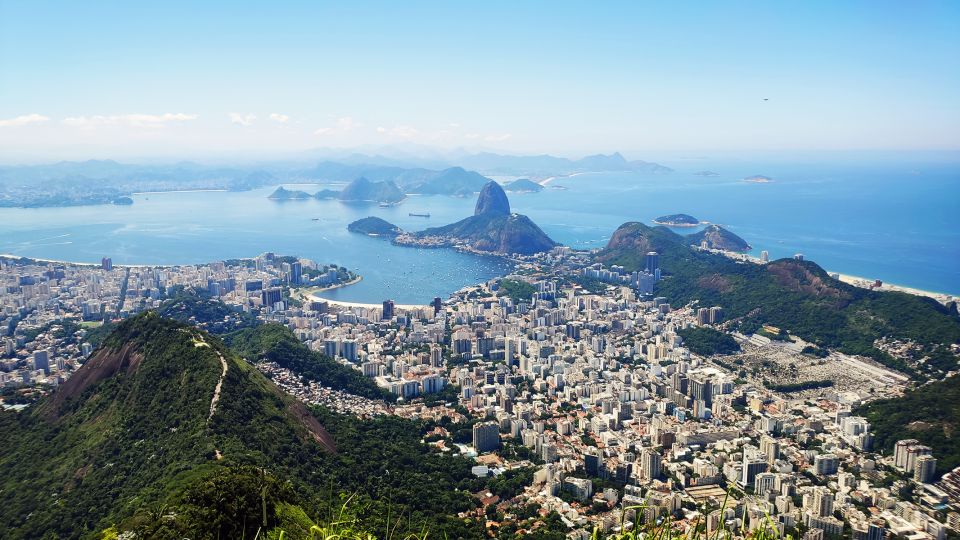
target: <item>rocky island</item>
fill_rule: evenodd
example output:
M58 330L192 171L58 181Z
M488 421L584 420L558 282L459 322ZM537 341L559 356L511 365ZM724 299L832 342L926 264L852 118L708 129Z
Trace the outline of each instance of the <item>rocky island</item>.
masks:
M370 216L350 223L347 228L350 232L365 234L371 236L395 237L403 233L402 229L378 217Z
M313 196L306 192L297 190L286 190L283 186L279 186L268 198L272 200L302 200L309 199Z
M545 187L529 179L521 178L508 183L503 186L503 189L508 192L517 193L533 193L542 191Z
M700 246L705 245L709 249L716 249L726 251L742 252L751 250L752 248L746 241L737 235L717 225L709 225L703 230L687 236L689 243L693 245Z
M695 176L708 177L717 177L721 175L717 172L706 170L702 171L700 171L693 173Z
M654 224L676 227L693 227L699 225L700 221L696 218L687 214L680 214L667 215L659 217L654 220Z
M373 182L364 177L359 177L346 186L339 194L340 201L368 201L386 203L395 203L404 199L405 195L394 182L389 180L380 182Z
M319 200L338 199L340 195L339 191L327 189L323 189L314 194L314 198Z
M774 180L770 177L762 175L754 175L753 176L749 176L742 179L746 182L755 183L770 183Z

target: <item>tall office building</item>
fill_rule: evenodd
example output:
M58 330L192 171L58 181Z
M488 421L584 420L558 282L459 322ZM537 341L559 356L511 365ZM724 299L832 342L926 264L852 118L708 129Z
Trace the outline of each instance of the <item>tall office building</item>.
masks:
M282 289L278 287L273 287L261 291L261 299L263 307L271 307L275 304L283 300L282 293Z
M382 320L392 320L394 316L395 304L393 300L387 300L383 301L382 306Z
M434 315L437 315L441 310L442 312L442 299L439 297L435 297L431 303L434 309Z
M357 342L352 339L342 340L341 347L341 356L345 359L351 362L356 362L358 359L358 355Z
M101 259L101 269L109 271L113 269L113 266L112 259L108 257L105 257Z
M915 459L914 474L914 481L921 483L929 483L933 480L936 469L937 459L930 455L921 455Z
M45 374L50 374L49 363L49 352L46 350L38 350L34 352L33 358L35 370L43 370Z
M817 516L822 517L827 517L833 515L834 500L833 495L829 489L825 487L819 486L814 489L812 500L812 507L811 511Z
M299 284L303 282L302 275L302 263L299 261L295 261L290 264L289 280L291 284Z
M484 453L498 449L500 445L500 441L499 428L497 422L484 422L473 425L473 446L478 453Z
M654 274L656 270L660 268L659 263L659 255L656 251L651 251L646 254L645 261L645 270L650 273Z
M659 478L661 474L661 457L659 453L654 450L646 447L641 453L640 458L640 468L643 479L649 481Z
M754 459L750 458L747 452L744 452L744 457L742 465L741 477L738 481L741 486L753 485L757 475L766 471L767 469L767 465L766 461Z
M760 442L760 452L768 464L772 464L779 458L780 446L778 441L769 435L762 435Z
M765 263L769 262L769 255L768 251L764 250L760 252L760 258L761 262Z
M894 452L894 463L897 468L906 469L907 462L908 450L911 446L918 445L919 441L915 439L904 439L896 442Z

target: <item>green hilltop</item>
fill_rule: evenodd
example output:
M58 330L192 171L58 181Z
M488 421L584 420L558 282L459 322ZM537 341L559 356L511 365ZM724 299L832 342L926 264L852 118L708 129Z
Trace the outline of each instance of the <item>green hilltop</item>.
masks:
M310 526L333 522L348 497L352 515L369 531L395 530L399 536L428 530L439 537L482 538L482 523L458 518L457 513L475 508L478 502L469 494L486 488L489 481L470 474L471 460L440 454L421 439L429 424L388 416L365 420L306 405L285 394L242 357L274 361L330 387L376 398L383 396L378 388L347 374L355 372L309 350L281 325L263 325L229 334L226 342L200 329L147 312L117 325L93 356L62 386L24 412L0 411L0 523L4 524L3 538L113 538L129 531L142 538L254 538L259 532L262 538L309 538Z
M628 271L643 269L647 251L658 251L665 278L657 284L655 291L677 307L696 301L702 306L723 306L726 320L733 320L735 328L750 334L766 323L772 324L819 346L835 348L845 353L865 355L891 367L919 377L939 377L957 367L957 357L948 351L950 345L960 342L960 316L932 299L903 293L871 291L846 284L834 279L814 262L782 259L763 265L736 261L727 257L691 248L686 238L662 226L653 227L637 222L627 222L617 229L606 247L596 254L598 262L623 265ZM916 358L906 362L897 359L875 347L875 341L883 337L911 340L921 345Z

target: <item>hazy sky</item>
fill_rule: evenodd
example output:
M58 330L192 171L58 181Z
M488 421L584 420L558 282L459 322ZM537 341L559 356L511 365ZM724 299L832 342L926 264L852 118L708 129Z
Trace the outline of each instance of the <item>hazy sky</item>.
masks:
M57 2L0 0L0 160L234 154L264 155L312 148L407 143L571 155L622 150L630 157L654 159L662 151L894 149L959 149L960 139L960 2L591 2L237 2Z

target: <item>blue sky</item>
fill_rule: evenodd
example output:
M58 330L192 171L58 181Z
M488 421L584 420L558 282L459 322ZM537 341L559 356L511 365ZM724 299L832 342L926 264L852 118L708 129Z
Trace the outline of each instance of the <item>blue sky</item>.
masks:
M960 144L960 3L954 2L401 2L28 2L0 0L0 159L250 154L271 155L311 148L415 143L443 147L491 148L520 153L539 152L572 155L620 150L632 157L653 159L660 152L859 150L957 150Z

